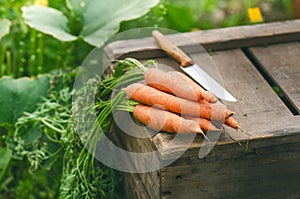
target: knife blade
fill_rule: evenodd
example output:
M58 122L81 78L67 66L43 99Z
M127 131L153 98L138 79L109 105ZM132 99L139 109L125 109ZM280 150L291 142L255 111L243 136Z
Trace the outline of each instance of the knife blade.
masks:
M204 88L212 93L219 98L228 101L235 102L238 100L232 95L206 72L199 66L193 62L193 60L184 52L169 40L167 37L157 30L153 30L155 31L152 31L152 35L158 44L161 48L163 50L177 61L180 63L180 68L198 83Z

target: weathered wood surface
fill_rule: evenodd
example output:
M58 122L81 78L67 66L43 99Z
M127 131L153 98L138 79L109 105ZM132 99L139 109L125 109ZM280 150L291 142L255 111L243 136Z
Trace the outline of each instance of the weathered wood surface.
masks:
M286 106L280 99L258 71L242 52L241 50L230 50L228 51L222 51L217 53L213 58L221 73L224 81L225 88L229 89L238 100L238 103L226 103L229 107L231 109L237 112L236 117L241 123L242 128L247 132L255 136L255 135L262 136L270 134L276 134L276 131L283 129L287 130L290 128L299 127L299 118L294 117ZM285 126L281 126L284 121Z
M200 135L187 151L171 165L159 171L138 174L138 180L142 181L146 190L149 198L204 198L249 198L264 198L276 196L296 198L300 195L297 182L289 182L295 180L300 171L298 166L300 162L300 125L299 118L292 115L290 111L268 84L256 68L240 49L234 49L215 53L212 58L219 69L224 81L224 86L238 98L238 103L226 103L231 109L237 112L236 117L243 129L252 136L247 136L242 133L238 135L234 130L226 129L234 138L241 139L242 145L232 141L227 137L221 138L219 142L205 159L199 159L198 155L202 142ZM125 148L131 151L149 152L153 150L153 144L155 145L154 149L161 149L173 141L174 134L159 133L148 139L139 139L120 133L121 140L125 140ZM186 147L179 139L161 153L161 159L170 159L175 154ZM164 58L156 60L160 63L166 64L170 61L174 68L176 64L170 59ZM285 187L284 191L281 187Z
M132 173L125 173L124 176L125 179L123 184L124 196L125 194L126 198L133 199L144 199L151 198L148 193L148 191L145 187L145 182L142 181L138 174ZM134 190L133 188L134 186Z
M184 161L177 160L181 162L165 168L161 172L162 178L161 182L162 198L166 199L181 198L201 198L205 199L226 198L236 199L241 198L253 199L268 198L291 198L295 199L300 197L299 181L300 173L300 169L299 165L300 161L300 134L290 136L267 139L250 142L249 145L253 152L246 154L244 150L244 145L239 147L234 144L219 146L215 147L212 154L204 160L191 156Z
M281 100L246 56L240 49L235 49L233 50L227 50L218 52L212 56L212 58L217 66L222 76L225 88L235 96L236 96L239 102L233 103L225 102L226 105L232 110L236 112L235 118L239 121L241 128L250 135L247 135L242 132L237 133L236 131L226 127L226 131L234 138L238 140L256 139L266 137L278 136L285 134L296 132L300 132L300 121L298 117L294 117L286 106ZM161 148L169 144L174 136L167 134L159 134L153 138L154 143L156 144L157 148ZM180 140L174 144L168 147L168 151L162 155L169 156L178 151L182 150L186 147L184 141L181 146ZM191 146L197 148L201 147L201 141L195 143ZM228 138L220 139L220 145L222 142L226 143L230 142ZM163 64L167 64L165 60Z
M124 181L123 184L123 193L127 199L155 199L160 198L160 172L158 169L157 171L140 173L130 172L123 172ZM111 134L110 140L112 140L116 146L127 151L139 153L148 153L155 150L153 144L151 140L152 135L150 131L144 131L144 137L148 137L148 139L144 138L144 139L134 137L134 134L130 135L126 134L124 131L128 132L128 130L132 127L131 131L136 133L141 134L141 128L137 128L137 124L131 123L132 119L127 121L131 124L128 125L129 129L121 129L119 125L114 122L112 126ZM137 164L146 164L143 162L137 162L133 159L127 159L127 161L122 159L122 164L128 167L133 167ZM120 114L116 117L121 117L125 114ZM151 165L151 163L145 163L147 164ZM139 136L136 134L137 137Z
M292 20L290 21L276 22L272 23L253 25L207 30L185 33L170 35L167 36L173 42L188 53L192 53L195 49L193 46L197 43L201 44L207 51L214 50L221 50L235 48L239 48L251 46L260 46L262 45L300 40L300 20ZM134 57L140 59L145 59L166 56L160 49L149 33L149 38L127 40L119 41L112 43L106 47L105 51L107 58L115 58Z
M277 86L281 88L285 97L289 100L290 105L296 109L296 114L300 112L300 43L296 42L288 43L268 46L264 48L260 47L253 47L249 49L251 55L255 58L259 65L267 74Z
M292 112L272 88L261 73L260 67L271 80L278 84L298 112L300 106L299 77L300 71L299 60L300 20L259 25L191 33L185 34L200 42L204 37L206 48L223 49L211 54L211 57L218 69L216 76L218 72L222 78L217 77L218 81L238 99L237 103L224 102L230 109L236 112L235 116L244 132L237 132L229 128L225 129L228 134L235 139L240 140L241 145L231 140L226 134L222 134L218 143L206 157L201 159L198 157L199 149L203 147L202 138L199 134L192 144L184 154L172 164L158 171L131 175L125 175L129 177L127 184L130 190L126 198L292 198L300 198L299 184L300 174L300 116ZM116 132L126 150L145 153L161 149L168 146L166 150L162 150L159 157L163 160L171 159L173 155L185 150L184 142L179 139L174 141L174 134L161 133L155 134L145 128L142 131L134 126L130 130L136 134L143 131L149 138L136 138L118 130ZM138 40L115 43L108 48L107 55L116 58L120 55L124 55L139 58L155 58L160 65L168 65L176 69L178 65L174 60L165 56L151 38ZM196 49L191 47L182 40L176 40L177 35L169 37L191 52ZM270 45L263 47L252 47L255 46L262 46L266 43L276 43L285 41L283 44ZM200 57L204 55L193 52L192 57ZM214 71L209 68L205 68L214 76ZM202 65L206 65L207 60L203 60ZM297 41L288 44L287 41ZM248 47L243 50L239 47ZM143 182L143 187L138 183ZM173 145L167 145L172 141ZM150 162L142 162L146 164Z
M113 140L118 140L120 146L128 151L132 152L141 153L150 153L157 150L152 140L154 133L145 127L138 126L134 121L130 120L127 121L123 120L123 122L127 122L129 129L120 129L118 125L114 124L113 131L114 136ZM130 174L130 172L125 174L125 180L129 179L129 182L125 182L125 186L132 187L124 192L126 192L126 198L130 198L143 199L145 198L154 199L160 198L160 179L159 170L151 172L144 172L137 174ZM133 166L135 165L146 164L150 166L156 163L152 162L140 162L137 160L133 160ZM124 112L120 113L120 117L124 117ZM135 185L134 179L138 180ZM127 134L130 130L131 135ZM140 138L142 134L144 138ZM133 194L136 197L132 197ZM146 195L148 197L142 197ZM131 188L136 187L136 189ZM142 185L139 183L142 182ZM159 160L162 158L158 158Z

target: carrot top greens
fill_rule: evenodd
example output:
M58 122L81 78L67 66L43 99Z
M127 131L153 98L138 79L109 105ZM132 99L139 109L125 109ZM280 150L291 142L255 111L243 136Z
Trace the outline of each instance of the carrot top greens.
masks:
M36 171L42 168L51 168L56 167L62 163L61 168L62 173L59 194L59 198L121 198L121 196L116 196L117 190L120 183L120 177L116 178L117 172L103 165L94 158L93 153L95 152L97 143L100 140L104 133L108 133L112 120L112 111L115 108L132 112L133 108L137 103L126 98L126 94L121 87L143 80L146 67L154 62L150 61L143 64L132 58L115 61L114 72L90 79L89 79L80 90L73 90L70 82L74 82L75 72L72 75L73 81L70 81L70 77L66 72L63 76L57 75L52 75L52 82L59 82L66 86L68 80L69 86L59 91L54 85L48 95L33 113L25 113L22 117L18 119L11 146L15 157L27 159L30 164L31 171ZM89 114L96 113L97 117L95 121L89 121ZM91 98L96 100L88 107L82 107ZM30 139L36 140L33 142L28 142L28 132L35 132ZM96 93L90 92L90 88L96 85ZM86 124L76 128L76 123ZM76 95L76 100L72 103L72 96ZM85 148L89 145L89 151Z

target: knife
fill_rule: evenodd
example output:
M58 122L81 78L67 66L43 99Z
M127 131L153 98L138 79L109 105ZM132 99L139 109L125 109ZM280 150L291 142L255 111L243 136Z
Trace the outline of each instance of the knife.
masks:
M219 98L228 101L235 102L238 100L234 97L223 87L207 73L200 67L196 64L193 61L189 56L174 44L165 36L157 30L153 30L155 31L152 31L152 35L158 44L161 48L163 50L177 61L180 63L180 68L198 83L204 88L212 93Z

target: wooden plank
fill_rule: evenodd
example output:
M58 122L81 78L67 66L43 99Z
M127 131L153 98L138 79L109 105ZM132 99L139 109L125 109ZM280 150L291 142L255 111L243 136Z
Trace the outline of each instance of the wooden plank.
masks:
M192 53L200 49L195 48L195 44L201 44L207 51L214 50L220 50L253 46L293 41L300 41L300 20L292 20L290 21L277 22L269 23L225 28L200 31L170 35L168 35L169 39L174 42L188 53ZM105 47L105 52L107 57L111 59L117 58L132 57L140 59L146 59L165 56L149 33L149 38L123 40L114 42Z
M229 108L237 113L236 117L241 124L240 124L244 130L253 135L262 136L268 134L276 134L276 131L283 129L287 129L291 126L299 126L297 121L293 119L289 110L276 94L257 70L241 50L238 49L234 50L221 51L212 57L218 67L223 78L225 88L227 88L233 95L237 97L238 101L237 103L226 103ZM282 128L282 122L288 125ZM278 124L279 121L281 124Z
M221 51L213 55L212 58L217 66L223 78L225 88L235 96L239 101L235 103L224 102L231 110L236 112L235 117L239 122L242 129L252 136L247 136L242 133L239 134L228 128L225 129L230 135L236 139L254 139L266 137L271 137L278 134L281 134L283 130L287 132L294 131L294 128L299 128L299 119L293 118L289 110L272 89L257 70L247 58L243 52L240 49ZM153 137L153 142L156 144L157 148L161 148L169 144L174 136L166 134L160 134ZM181 147L180 139L173 145L168 147L168 151L163 155L170 155L170 147L174 146L173 150L174 154L186 147L184 141ZM192 147L201 147L201 141L197 144L196 142ZM228 139L219 141L227 143ZM283 127L282 123L286 124Z
M147 190L145 184L146 184L144 179L140 178L139 174L138 173L124 172L122 174L124 178L123 182L122 183L122 193L125 198L132 199L137 199L152 198L153 193L152 192L149 196L148 192L151 190ZM120 148L127 150L130 150L127 148L132 148L128 146L125 141L119 138L121 133L116 123L113 123L109 139L113 141L114 144ZM132 164L131 160L127 160L127 162L122 161L122 164L126 164L130 166ZM159 186L159 183L157 183L156 186Z
M289 102L296 110L299 115L300 111L300 50L300 43L296 42L291 43L272 45L264 48L260 47L254 47L249 49L250 53L266 73L277 86L281 88Z
M176 164L173 166L167 167L162 170L162 198L168 199L169 198L234 198L251 198L255 199L262 198L300 198L300 191L298 187L300 173L300 169L299 165L300 161L300 132L286 137L279 137L261 140L250 143L251 148L256 152L252 154L246 154L243 148L232 144L214 147L214 158L199 161L192 164ZM231 152L235 152L238 156L230 156ZM237 154L235 148L239 149Z
M132 120L125 120L128 115L124 115L120 112L121 114L117 117L122 117L124 122L128 123L128 129L120 129L118 125L115 122L112 131L115 136L113 140L119 140L116 142L122 143L123 147L126 151L140 153L148 153L158 150L153 143L152 140L153 133L145 127L141 128L135 124ZM125 185L131 186L131 189L135 188L138 190L133 190L129 191L126 198L145 198L139 196L147 195L146 199L147 198L152 199L156 199L160 197L160 171L156 169L156 171L130 174L126 174L126 181L128 180L131 182L126 182ZM138 160L132 159L128 165L133 167L134 165L145 164L151 167L154 161L160 161L160 157L157 157L157 160L152 159L153 162L149 162L146 157L143 163L140 159ZM132 197L132 191L136 192L137 196L136 197ZM139 138L138 135L144 134L146 138ZM143 183L140 186L140 180ZM136 183L130 181L138 181ZM131 161L134 164L130 165ZM146 193L140 193L141 191Z
M186 165L202 164L203 162L226 161L230 159L241 159L258 155L266 155L270 153L282 153L285 151L300 151L299 140L299 134L300 130L299 128L283 134L270 137L266 137L258 139L246 140L241 142L240 144L236 143L230 143L218 142L211 152L204 158L199 158L198 155L200 148L191 148L185 152L185 154L178 159L167 167L174 167ZM282 146L282 147L275 149L274 148L275 145ZM265 150L265 148L273 148L271 151Z
M124 194L125 198L132 199L139 199L150 198L146 189L145 190L144 182L140 179L138 174L132 173L125 173L124 175L124 179L125 179L123 183Z
M300 0L295 0L291 1L293 2L292 7L293 5L293 15L294 19L300 19Z

